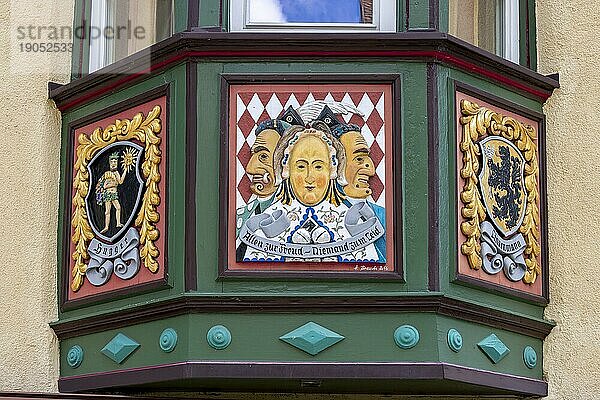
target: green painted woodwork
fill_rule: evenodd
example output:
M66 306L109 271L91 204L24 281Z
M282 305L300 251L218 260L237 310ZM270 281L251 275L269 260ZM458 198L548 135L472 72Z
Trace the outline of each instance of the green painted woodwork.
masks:
M537 40L536 31L537 33L536 25L537 27L536 14L535 1L528 1L529 13L529 22L530 26L528 31L530 48L529 50L530 64L529 68L537 72ZM522 0L520 1L526 1Z
M221 5L222 9L221 14L222 12L222 22L221 20L222 26L222 30L226 32L229 31L229 15L230 9L229 5L229 0L221 0ZM199 13L202 14L202 11Z
M334 345L345 338L345 337L314 322L307 322L307 323L280 337L279 339L313 356Z
M167 201L168 241L168 283L174 289L166 289L115 300L109 303L103 302L95 304L92 309L84 308L63 312L59 315L61 319L86 315L123 307L140 302L151 302L183 291L184 241L177 239L184 237L185 217L184 213L185 165L185 66L181 64L159 75L148 76L148 79L112 95L81 106L63 114L63 123L61 147L61 191L71 186L72 182L66 182L66 168L72 168L72 160L66 160L66 155L69 131L68 127L70 123L84 117L141 94L170 83L170 95L168 135L168 160L167 177L170 189L163 199ZM59 264L58 281L62 284L63 274L71 272L63 270L66 262L63 258L62 247L57 250ZM63 222L62 217L59 221L58 239L60 243L69 243L70 238L63 238ZM65 207L63 196L60 196L60 216L69 211Z
M196 228L198 292L206 295L215 294L323 295L340 296L378 293L382 295L416 294L427 291L427 274L429 253L428 232L427 180L428 176L427 121L425 65L420 63L362 62L357 59L355 63L336 62L332 63L312 62L290 63L286 61L261 63L247 62L234 63L202 62L198 64L198 146L196 203L198 224ZM290 74L304 71L333 74L354 73L400 73L402 85L400 102L402 139L403 231L403 260L406 283L365 280L335 281L331 280L229 279L216 281L218 261L219 159L218 155L221 110L220 73L257 73ZM100 303L89 308L61 313L61 320L75 319L80 316L96 314L145 302L175 297L183 292L184 240L184 222L185 142L185 67L179 65L159 75L149 76L147 80L63 114L63 138L69 122L171 81L169 132L169 229L169 247L168 251L169 281L173 289L137 295L130 298ZM454 129L453 80L465 82L536 111L542 110L539 103L481 79L440 66L438 70L439 144L440 153L438 169L440 243L438 261L442 291L452 297L474 301L501 310L542 318L542 308L497 294L449 283L453 277L456 246L454 235L455 218L454 167ZM63 140L63 169L65 164L65 140ZM59 238L61 243L65 242L60 229ZM65 186L63 170L62 191ZM60 212L65 212L63 203Z
M485 354L489 357L492 362L496 364L509 354L510 350L506 345L497 335L492 333L492 334L481 340L477 345L481 350Z
M207 336L207 341L210 346L218 350L222 350L226 348L230 345L232 338L230 331L224 326L220 325L216 325L209 329Z
M458 200L456 194L456 126L454 90L454 82L462 82L537 113L542 113L541 103L510 91L503 87L456 70L445 67L438 67L438 109L440 110L438 122L439 158L438 172L439 220L439 252L438 257L440 290L447 295L469 301L473 301L517 314L521 314L543 319L543 308L520 299L512 298L508 295L497 292L483 290L452 282L455 276L457 255L458 248L456 242L456 215L455 208Z
M406 1L404 0L398 0L396 5L397 9L397 23L396 27L398 32L403 32L407 30Z
M459 331L453 328L449 330L448 329L447 338L447 342L450 349L455 352L459 352L462 348L463 344L463 340L462 336Z
M103 354L115 362L120 364L128 357L140 347L139 343L133 339L121 333L119 333L112 339L102 348L101 353Z
M248 296L330 296L343 300L349 296L390 296L401 301L401 296L426 296L441 292L448 297L543 321L543 307L505 295L454 283L456 253L455 134L454 81L462 82L536 112L542 112L541 103L486 80L441 65L437 65L437 100L438 164L429 161L429 121L437 119L427 115L427 64L419 62L356 60L326 60L302 61L287 59L261 62L242 60L205 60L197 63L197 91L196 234L197 291L184 294L185 244L186 102L186 67L180 64L129 87L117 90L93 102L76 107L63 115L61 193L72 185L65 179L65 170L72 167L66 156L69 123L170 82L168 158L167 220L169 288L95 303L60 313L60 322L75 322L84 317L101 316L114 310L121 310L183 297ZM232 278L218 279L219 219L219 158L222 107L221 74L308 74L400 74L400 114L394 122L400 126L402 154L402 238L397 238L396 245L402 246L405 283L364 279L343 280ZM85 359L75 370L66 362L61 362L61 377L195 360L374 362L441 362L538 379L542 377L542 341L527 336L428 312L284 313L221 313L189 314L61 340L61 360L67 360L69 350L77 345L85 350ZM345 338L314 356L299 350L279 339L310 321ZM437 253L429 241L429 217L428 192L429 168L436 168L439 178L434 184L438 194L439 235ZM99 351L119 332L135 340L142 346L118 365ZM477 343L494 333L512 350L496 365L478 348ZM419 334L419 342L410 349L400 349L394 339L394 332L403 325L412 325ZM222 349L212 348L206 336L214 326L226 326L232 338L231 343ZM428 271L430 259L436 253L438 257L440 292L430 292L428 288ZM163 346L161 337L170 329L176 332L176 346ZM456 334L451 344L449 333L454 329L462 338L462 347L456 345ZM64 260L59 248L59 280L62 284ZM531 364L531 351L524 352L529 346L535 354L536 362ZM59 243L68 243L60 227ZM60 216L67 211L61 195ZM424 1L411 1L411 7L424 5ZM424 18L417 13L411 18Z
M524 365L522 351L511 352L499 364L494 364L477 348L477 343L492 333L497 334L508 347L518 349L530 346L541 355L542 341L518 334L428 313L372 313L338 314L309 313L286 314L210 313L185 315L109 331L64 340L61 344L61 356L63 360L69 347L76 344L87 350L85 362L76 370L63 363L61 367L61 375L66 376L179 362L186 360L295 361L337 362L445 362L480 369L541 379L542 374L541 361L531 370ZM279 339L282 335L299 327L309 320L346 337L320 354L313 355L303 352ZM118 333L123 333L139 342L141 347L118 366L98 350ZM392 333L401 325L411 325L420 331L420 341L415 347L405 350L397 347ZM213 349L206 340L206 332L215 325L224 325L229 329L233 338L230 345L222 350ZM178 344L172 352L166 353L160 349L156 339L167 326L178 331ZM452 325L463 333L463 349L458 353L452 351L446 344L447 332Z
M200 13L199 17L198 26L202 28L219 27L220 21L221 6L221 2L228 3L228 0L197 0L200 4ZM228 13L223 13L223 22L224 24L226 19L228 22Z
M173 0L174 12L173 10L174 21L173 32L177 33L178 32L182 32L188 29L188 0Z
M523 359L524 363L527 368L532 369L537 365L537 354L535 350L530 346L528 346L524 348L523 353Z
M75 369L79 367L83 361L84 355L84 350L78 345L73 345L69 350L66 357L66 361L67 363L70 367Z
M427 130L425 65L414 63L338 63L305 62L301 63L275 62L254 63L248 62L228 63L204 62L198 64L198 148L196 201L198 221L196 233L198 269L198 291L202 292L219 290L214 281L218 261L219 163L219 155L214 149L219 148L220 138L213 133L220 131L221 98L220 93L220 74L248 74L253 73L290 74L308 71L321 74L378 73L400 73L402 87L400 120L394 123L401 123L403 155L402 159L404 200L403 221L404 238L411 237L420 239L395 243L403 246L405 275L407 283L391 282L323 280L316 282L282 280L228 279L222 281L222 292L227 293L264 293L282 295L309 293L336 294L410 291L415 292L427 289L427 275L422 272L427 270L428 244L427 224L422 222L427 220Z
M536 350L538 354L542 354L542 341L508 331L487 326L482 326L448 317L440 316L437 321L439 359L453 364L466 365L474 368L499 372L505 371L508 373L520 376L526 376L541 379L543 373L541 359L534 369L528 369L523 362L523 353L517 349L522 349L526 346L530 346ZM487 356L477 347L477 343L492 333L496 334L508 348L516 350L511 352L498 364L493 364ZM454 352L446 345L447 333L450 328L454 328L460 332L463 339L463 345L460 352Z
M81 77L80 73L86 74L88 73L89 57L89 38L85 39L80 39L74 36L73 35L73 40L71 67L71 79L73 80ZM73 25L73 29L76 29L81 23L81 17L85 10L84 17L86 21L90 20L91 7L90 6L91 0L81 0L75 2ZM80 72L80 62L82 63Z
M429 14L430 0L408 0L408 30L418 30L429 29Z
M411 325L402 325L395 330L394 335L394 340L396 344L399 347L405 350L410 349L414 347L419 343L420 337L419 331L415 327Z
M161 334L159 340L159 345L162 351L169 353L173 351L177 345L178 337L176 330L170 328L166 328Z
M448 32L449 28L449 0L438 0L439 13L438 18L439 16L439 30L442 32Z

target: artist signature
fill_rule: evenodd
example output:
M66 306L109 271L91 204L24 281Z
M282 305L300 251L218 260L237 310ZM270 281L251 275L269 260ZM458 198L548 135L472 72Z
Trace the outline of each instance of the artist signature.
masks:
M356 271L389 271L389 270L388 266L382 265L369 266L363 265L358 265L354 267L355 272Z

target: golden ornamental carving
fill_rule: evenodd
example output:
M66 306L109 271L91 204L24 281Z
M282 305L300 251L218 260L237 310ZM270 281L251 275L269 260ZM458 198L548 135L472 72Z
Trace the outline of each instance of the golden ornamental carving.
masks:
M526 244L524 254L526 269L525 274L522 279L526 284L533 284L541 273L541 268L538 261L540 253L540 236L539 195L539 177L537 139L537 133L532 126L526 125L511 117L505 116L463 98L460 103L461 111L460 123L462 127L462 138L459 148L462 154L463 162L460 172L460 176L464 183L460 196L462 204L461 214L464 219L460 226L461 231L466 239L461 245L461 253L465 255L471 269L480 269L482 265L480 237L481 239L481 224L486 218L486 209L484 205L478 188L481 152L477 142L487 136L496 136L506 139L515 145L523 155L525 162L524 171L525 187L527 194L525 214L518 231L523 235Z
M75 246L72 257L75 262L72 271L71 289L76 292L80 289L83 284L89 258L87 248L89 241L95 237L89 222L85 204L85 200L90 189L88 164L97 152L116 142L134 139L145 145L144 160L141 167L145 182L145 187L140 210L134 222L135 226L139 227L140 239L140 257L145 265L151 272L156 273L159 267L157 259L159 251L155 243L160 235L156 225L160 218L157 209L161 201L160 197L159 184L161 178L159 167L161 160L161 152L159 148L162 139L158 136L161 130L161 106L155 106L145 118L143 113L138 113L131 120L125 119L119 120L103 129L99 127L89 136L83 133L78 136L78 143L76 151L75 174L73 181L74 188L72 225L73 229L72 240Z

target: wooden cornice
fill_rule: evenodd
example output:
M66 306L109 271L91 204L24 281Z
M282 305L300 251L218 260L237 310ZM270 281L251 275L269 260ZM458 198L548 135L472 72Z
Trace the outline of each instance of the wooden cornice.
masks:
M90 316L54 322L51 326L60 340L151 321L159 320L179 315L199 313L288 313L309 312L313 313L384 312L429 312L510 331L536 338L543 339L548 335L554 326L551 322L519 315L437 294L431 295L379 296L285 296L209 296L189 295L97 314Z
M365 34L329 33L321 34L291 33L236 33L193 31L187 31L176 34L165 40L82 78L65 85L49 84L49 97L54 100L59 108L64 111L93 100L113 91L124 87L142 79L149 74L158 72L178 63L188 60L213 59L224 60L254 59L275 61L295 59L364 60L381 59L408 60L440 63L484 78L507 87L540 101L545 101L558 86L558 81L506 60L447 34L435 31Z

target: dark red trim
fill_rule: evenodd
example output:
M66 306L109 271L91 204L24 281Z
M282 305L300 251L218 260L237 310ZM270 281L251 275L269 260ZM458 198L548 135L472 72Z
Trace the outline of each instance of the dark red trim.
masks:
M359 393L372 392L372 387L365 387L366 383L376 381L381 394L424 394L415 384L433 381L438 382L427 395L456 394L456 386L460 385L462 395L474 394L528 396L547 396L548 386L545 381L440 362L373 362L359 363L337 362L266 362L244 361L189 361L185 362L65 377L59 378L59 391L70 392L119 388L124 389L136 385L153 384L165 388L176 389L192 382L195 388L207 390L231 390L237 387L252 391L252 387L264 389L265 381L271 383L267 386L273 391L289 391L290 387L297 392L305 391L303 383L309 381L313 383L310 387L311 392Z
M271 50L267 49L247 50L231 50L226 48L218 50L186 50L154 63L148 68L123 76L116 75L113 81L78 97L75 93L71 96L72 100L63 102L56 100L59 107L63 112L83 103L90 101L140 78L148 74L152 73L189 58L257 58L263 60L267 58L313 58L317 57L344 58L394 58L431 60L453 66L482 76L530 95L541 101L545 101L551 94L551 91L538 90L530 85L511 79L506 75L489 70L450 53L446 50L361 50L357 51L349 50ZM63 91L62 87L49 94L52 98L59 92Z

